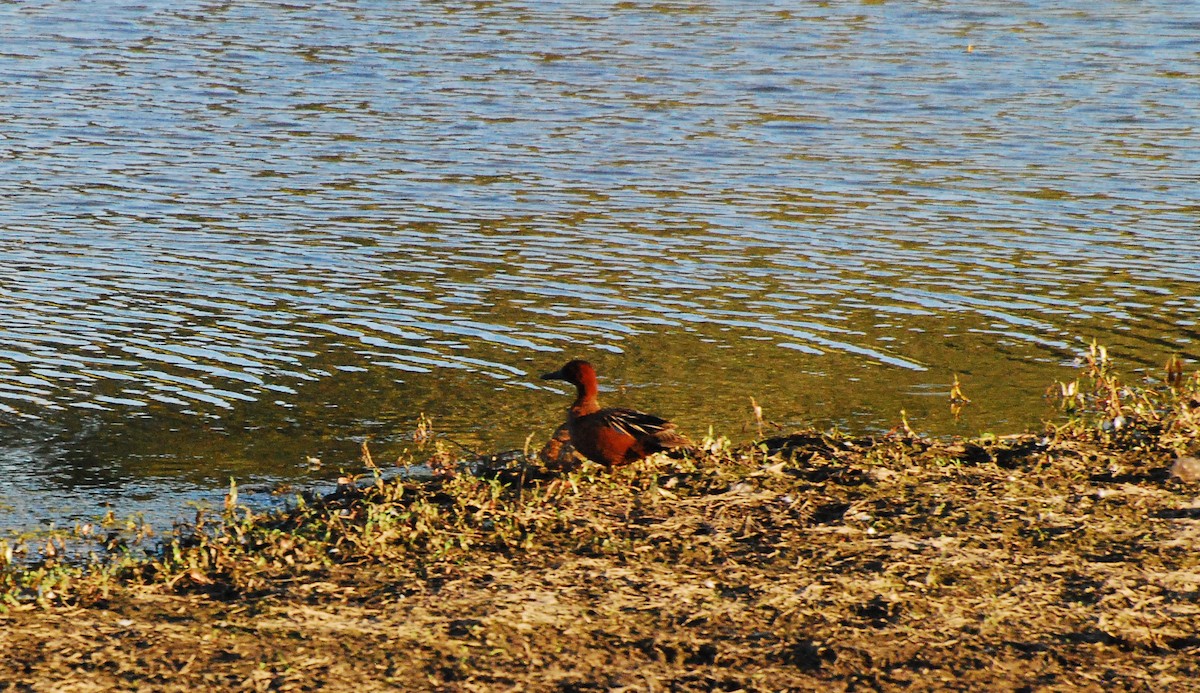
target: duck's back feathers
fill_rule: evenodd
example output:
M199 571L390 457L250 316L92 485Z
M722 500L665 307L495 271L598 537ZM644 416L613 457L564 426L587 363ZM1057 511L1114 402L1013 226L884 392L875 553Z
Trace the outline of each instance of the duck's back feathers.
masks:
M678 432L674 423L653 415L630 409L608 408L574 419L571 423L572 440L579 452L590 459L609 465L618 465L632 462L652 454L691 445L690 441Z

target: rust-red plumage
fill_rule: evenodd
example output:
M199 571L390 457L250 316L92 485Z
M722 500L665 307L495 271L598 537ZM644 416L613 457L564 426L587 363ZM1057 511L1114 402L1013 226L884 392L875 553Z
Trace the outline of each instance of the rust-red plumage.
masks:
M597 397L598 385L594 368L587 361L571 360L560 370L542 375L543 379L563 380L576 385L577 398L568 410L567 428L572 446L585 457L606 466L616 466L630 463L655 453L675 448L689 446L691 442L675 430L675 424L656 416L631 409L617 408L600 408Z

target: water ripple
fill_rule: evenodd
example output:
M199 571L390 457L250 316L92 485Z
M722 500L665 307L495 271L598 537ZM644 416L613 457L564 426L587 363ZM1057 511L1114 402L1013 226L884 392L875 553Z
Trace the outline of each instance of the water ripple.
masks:
M329 420L330 437L353 438L383 409L396 427L441 402L458 433L523 440L542 369L566 356L595 354L682 393L675 405L706 423L728 417L745 388L807 400L784 408L875 424L905 403L850 401L839 382L870 377L898 394L928 388L961 371L995 382L997 404L1008 387L1044 385L1084 342L1099 336L1136 365L1156 368L1170 352L1196 359L1200 148L1193 147L1200 75L1194 68L1195 11L1166 2L1014 7L996 2L865 4L623 3L599 10L564 4L335 2L312 7L255 1L221 5L155 2L97 7L47 2L0 4L0 161L0 417L21 427L40 419L73 431L89 416L121 430L133 421L168 421L172 435L264 431ZM1024 424L1029 406L1013 400L987 415ZM512 419L489 421L512 397Z

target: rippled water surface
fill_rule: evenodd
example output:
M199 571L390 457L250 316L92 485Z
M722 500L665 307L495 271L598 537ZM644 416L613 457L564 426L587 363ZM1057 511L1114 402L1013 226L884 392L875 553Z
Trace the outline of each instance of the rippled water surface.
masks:
M1048 415L1041 393L1095 337L1128 368L1156 369L1172 353L1197 358L1200 196L1200 6L1162 2L561 3L467 2L51 2L0 4L0 474L0 526L24 526L117 510L170 518L186 501L217 497L232 475L246 483L320 482L352 469L363 438L385 463L402 453L422 412L446 440L478 451L519 447L552 431L570 397L536 377L576 355L598 363L608 401L666 413L690 431L743 434L752 395L778 424L886 430L904 409L914 427L939 434L1021 430ZM956 374L974 403L955 421L946 394Z

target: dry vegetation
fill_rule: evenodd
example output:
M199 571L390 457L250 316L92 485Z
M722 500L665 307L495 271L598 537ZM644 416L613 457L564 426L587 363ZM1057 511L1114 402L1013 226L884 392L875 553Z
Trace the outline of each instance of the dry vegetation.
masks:
M415 481L369 476L329 498L311 498L284 512L260 515L232 504L223 523L181 529L149 557L125 553L79 566L50 558L0 571L7 608L0 618L0 689L495 690L1195 690L1200 676L1200 484L1169 473L1178 455L1194 454L1200 430L1200 378L1172 370L1159 386L1129 389L1110 374L1102 351L1094 351L1087 378L1057 387L1071 419L1038 434L966 441L933 441L902 431L872 440L809 431L737 448L712 440L692 459L654 459L611 474L591 466L558 476L525 469Z

